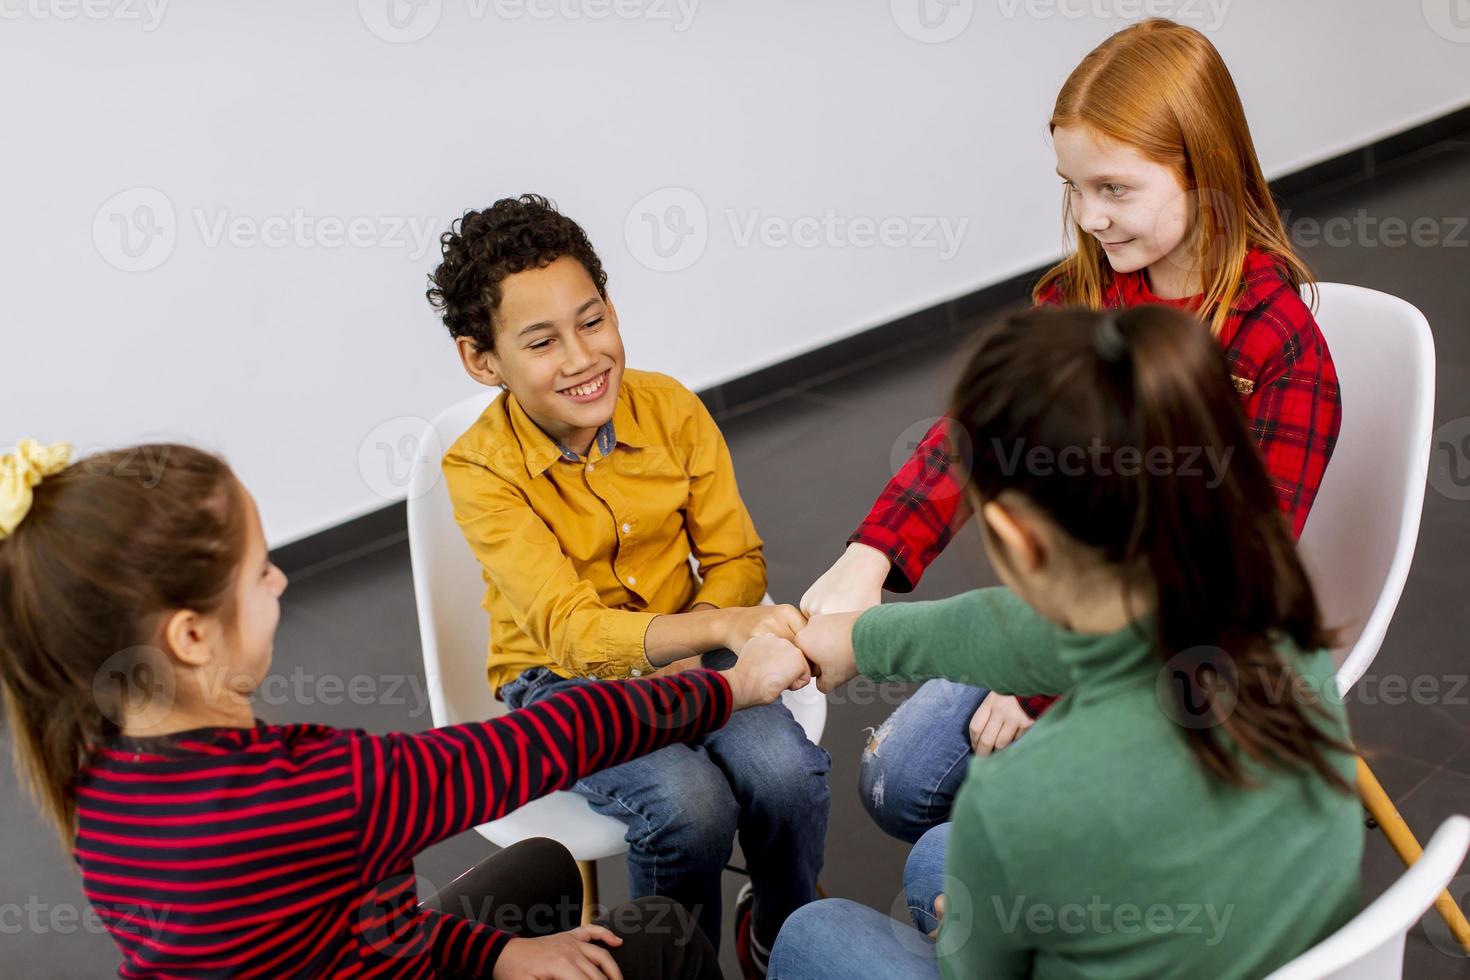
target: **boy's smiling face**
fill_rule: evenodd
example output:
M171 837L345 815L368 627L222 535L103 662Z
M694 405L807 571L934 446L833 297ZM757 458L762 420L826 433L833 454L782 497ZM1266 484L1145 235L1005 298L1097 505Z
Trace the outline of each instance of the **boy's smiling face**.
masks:
M511 274L500 283L502 300L493 313L494 350L477 352L471 338L459 337L456 343L467 372L486 385L505 385L538 427L565 446L585 455L600 427L612 418L625 360L615 308L601 296L582 263L570 256L562 256L545 266Z

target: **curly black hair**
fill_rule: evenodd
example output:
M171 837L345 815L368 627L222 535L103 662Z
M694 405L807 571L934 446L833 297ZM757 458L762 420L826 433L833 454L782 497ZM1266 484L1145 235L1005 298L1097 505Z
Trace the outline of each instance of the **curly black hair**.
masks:
M571 256L582 264L605 301L607 275L584 230L542 195L528 194L501 199L482 211L468 211L441 236L442 261L429 278L431 284L425 294L431 306L439 312L452 337L470 337L479 352L494 350L493 314L502 300L501 284L507 276L533 268L543 268L562 256Z

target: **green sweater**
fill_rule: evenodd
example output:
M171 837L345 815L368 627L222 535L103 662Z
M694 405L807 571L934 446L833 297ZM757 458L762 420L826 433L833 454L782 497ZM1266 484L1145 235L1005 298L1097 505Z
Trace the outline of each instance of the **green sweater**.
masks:
M1007 589L991 587L945 600L878 606L859 617L852 636L859 670L870 678L914 680L941 676L1017 695L1067 693L1018 743L989 758L975 758L955 803L947 864L947 909L937 948L944 977L1203 978L1260 977L1345 924L1358 909L1363 823L1357 796L1336 792L1313 774L1247 765L1258 787L1234 789L1209 776L1188 749L1184 731L1163 711L1157 685L1163 668L1149 641L1133 626L1107 636L1070 633L1043 618ZM1332 659L1323 651L1295 658L1297 672L1318 691L1334 692ZM1336 696L1323 696L1338 737L1346 740L1346 715ZM1355 774L1354 758L1338 753L1333 762L1350 785Z

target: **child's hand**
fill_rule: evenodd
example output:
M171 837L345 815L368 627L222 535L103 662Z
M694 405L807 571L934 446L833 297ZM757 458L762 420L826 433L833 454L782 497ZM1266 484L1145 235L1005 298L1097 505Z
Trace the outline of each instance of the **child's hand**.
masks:
M699 654L673 661L658 669L648 676L659 677L669 677L685 671L700 667L703 659Z
M973 751L978 755L987 755L1006 747L1018 739L1035 723L1025 712L1016 697L990 692L985 697L970 721L969 732Z
M807 685L811 678L807 661L799 649L788 640L768 634L751 638L740 650L736 665L723 672L732 689L735 710L772 703L786 690L799 690Z
M813 675L817 677L819 689L826 694L850 680L858 674L852 642L853 626L859 616L859 611L838 614L813 616L796 637L796 643L811 665Z
M848 546L842 555L808 590L800 602L800 609L807 616L853 611L860 611L880 603L882 586L891 567L889 559L881 552L869 546L854 542Z
M934 914L936 922L936 928L928 934L928 938L936 942L942 923L944 917L947 900L945 894L941 893L934 899Z
M545 937L512 939L505 945L492 971L493 980L588 980L592 978L622 980L622 974L608 951L593 940L615 947L621 945L623 940L605 928L595 925L588 925L567 932Z
M740 653L753 636L770 634L791 640L806 623L806 619L794 605L761 605L750 607L735 607L726 610L727 620L725 643L727 649Z

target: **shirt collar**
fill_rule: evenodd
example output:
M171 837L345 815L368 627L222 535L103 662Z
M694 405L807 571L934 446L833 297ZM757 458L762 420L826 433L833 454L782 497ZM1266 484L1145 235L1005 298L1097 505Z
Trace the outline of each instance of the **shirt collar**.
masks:
M1081 633L1059 628L1058 656L1069 668L1076 687L1094 688L1101 684L1107 686L1120 682L1132 683L1142 676L1155 675L1162 666L1153 652L1155 621L1150 613L1109 634Z
M1285 277L1275 257L1257 248L1251 248L1247 252L1243 265L1241 288L1230 304L1231 313L1244 314L1256 309L1281 287ZM1196 310L1200 296L1172 300L1157 297L1149 287L1145 270L1112 276L1106 290L1105 306L1128 307L1142 303L1156 303Z
M508 392L504 396L507 400L509 416L513 432L523 451L528 474L534 477L542 475L557 461L580 462L583 458L560 444L542 430L525 412L518 399ZM635 420L629 403L625 378L618 391L613 417L598 430L593 447L599 457L607 457L617 445L633 448L642 448L648 445L647 438Z
M604 457L610 454L616 442L614 420L610 419L600 427L595 435L594 444L600 455ZM581 462L584 458L578 453L559 441L556 444L562 459L571 462ZM589 449L589 458L591 454Z

